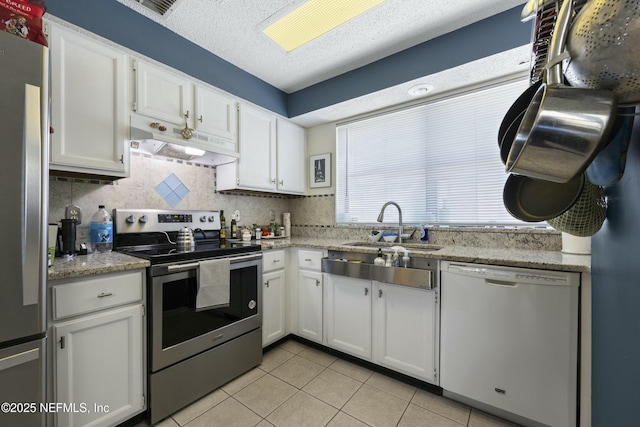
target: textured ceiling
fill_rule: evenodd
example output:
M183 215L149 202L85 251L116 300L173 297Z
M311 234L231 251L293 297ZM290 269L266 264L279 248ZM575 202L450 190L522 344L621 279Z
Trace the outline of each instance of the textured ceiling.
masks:
M301 47L288 53L261 32L264 28L299 5L304 0L186 0L179 2L173 11L163 17L142 6L135 0L117 0L220 57L285 92L290 93L372 62L410 47L522 4L524 0L388 0L362 15Z

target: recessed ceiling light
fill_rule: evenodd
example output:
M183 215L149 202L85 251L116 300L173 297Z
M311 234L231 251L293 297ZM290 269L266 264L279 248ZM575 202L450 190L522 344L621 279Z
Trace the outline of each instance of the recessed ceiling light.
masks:
M385 0L353 0L349 1L339 0L310 0L264 29L263 32L288 52L293 50L324 34L383 2Z
M412 87L408 90L409 95L412 96L423 96L427 94L428 92L432 91L434 87L432 85L426 84L419 84Z

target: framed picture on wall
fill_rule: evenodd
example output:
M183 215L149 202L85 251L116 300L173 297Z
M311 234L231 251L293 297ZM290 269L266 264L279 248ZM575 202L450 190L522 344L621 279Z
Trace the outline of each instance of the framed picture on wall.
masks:
M323 154L310 156L310 163L309 167L310 175L309 180L310 188L329 187L331 186L331 153L327 153Z

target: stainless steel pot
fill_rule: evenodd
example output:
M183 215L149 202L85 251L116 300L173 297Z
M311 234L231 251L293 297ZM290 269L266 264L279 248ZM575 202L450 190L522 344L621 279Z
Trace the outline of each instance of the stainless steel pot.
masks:
M631 105L640 103L640 25L640 3L636 1L610 0L592 0L587 3L574 19L567 38L567 49L571 57L564 62L564 73L567 80L574 87L611 90L617 97L620 105Z
M612 127L616 110L616 101L612 91L572 88L562 84L561 52L565 43L571 11L571 0L564 0L558 15L556 26L549 49L548 67L551 67L546 75L546 82L538 89L524 115L515 137L506 162L506 171L536 178L561 183L566 183L583 172L605 143Z
M524 116L524 114L530 104L532 99L542 83L542 81L538 81L526 89L515 101L505 115L498 132L498 144L500 148L500 153L503 164L505 165L514 139Z

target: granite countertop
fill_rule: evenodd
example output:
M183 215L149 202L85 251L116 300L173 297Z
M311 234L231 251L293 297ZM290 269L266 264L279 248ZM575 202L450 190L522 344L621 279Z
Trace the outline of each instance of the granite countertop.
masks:
M418 257L452 261L463 262L574 272L590 272L590 265L591 257L587 255L571 255L556 251L527 250L506 248L488 248L464 246L439 246L427 244L423 246L431 250L426 250L408 247L410 257ZM145 268L150 265L149 261L117 252L111 252L76 256L71 258L56 258L53 267L48 269L48 280L56 280ZM346 240L311 238L263 239L259 242L263 250L278 249L293 247L313 248L327 250L338 250L348 252L362 252L373 253L377 252L377 246L354 246L345 244L353 241ZM414 246L418 242L412 242ZM384 248L384 244L379 245Z
M441 246L425 244L426 248L441 248L436 250L422 250L414 248L408 248L410 257L420 257L451 261L498 265L516 267L541 269L574 272L590 272L591 259L590 255L577 255L565 254L559 251L530 250L506 248L492 248L461 246ZM263 250L291 247L302 247L332 250L367 252L376 253L378 248L374 246L357 247L344 244L352 241L346 240L302 238L293 237L289 239L271 240L260 240ZM419 242L412 242L414 245ZM384 244L379 245L384 248Z
M109 273L146 268L150 265L149 261L135 257L116 252L108 253L94 253L87 255L77 255L73 257L69 257L55 258L53 267L48 268L48 280L55 280Z

